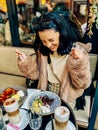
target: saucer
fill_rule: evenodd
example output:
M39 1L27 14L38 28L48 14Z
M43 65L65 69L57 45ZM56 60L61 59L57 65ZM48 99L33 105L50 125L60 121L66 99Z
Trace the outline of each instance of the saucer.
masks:
M69 120L68 122L67 129L68 130L76 130L76 129L73 123ZM50 120L46 126L45 130L52 130L52 127L51 122ZM55 122L54 125L54 130L56 130L55 127ZM54 123L54 120L53 121Z
M27 117L27 111L23 110L20 109L21 117L21 119L19 123L15 124L17 126L21 129L19 130L22 130L28 125L29 121L29 119ZM5 121L9 120L8 119L7 113L6 115L5 113L4 120Z

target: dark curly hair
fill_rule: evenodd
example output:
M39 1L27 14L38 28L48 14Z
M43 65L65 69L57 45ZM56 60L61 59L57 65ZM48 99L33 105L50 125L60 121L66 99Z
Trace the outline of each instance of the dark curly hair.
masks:
M63 13L63 12L58 13L54 12L47 12L42 15L33 23L33 27L36 33L36 39L35 37L34 47L35 51L39 51L38 50L44 55L50 56L48 55L51 53L53 53L50 49L43 45L43 43L42 43L38 34L39 31L42 31L46 29L54 29L58 32L60 33L60 39L59 37L60 42L57 52L61 55L68 54L70 51L74 42L79 41L81 41L81 36L77 27L75 23L71 21L69 17L67 16L66 18L62 17Z

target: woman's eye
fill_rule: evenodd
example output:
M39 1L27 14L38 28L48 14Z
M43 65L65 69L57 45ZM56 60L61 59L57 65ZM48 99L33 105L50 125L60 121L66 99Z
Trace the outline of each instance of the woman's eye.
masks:
M50 42L54 42L54 39L51 39Z
M46 44L46 42L44 41L41 42L44 44Z

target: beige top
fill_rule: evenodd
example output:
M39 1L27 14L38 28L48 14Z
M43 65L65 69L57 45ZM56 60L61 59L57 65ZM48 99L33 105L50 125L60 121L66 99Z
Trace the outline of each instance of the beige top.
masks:
M64 66L65 66L68 55L66 56L67 55L62 56L57 54L57 52L55 52L55 53L50 55L51 60L51 64L47 64L48 77L48 81L52 83L59 83L60 80L61 82L61 77L64 70Z

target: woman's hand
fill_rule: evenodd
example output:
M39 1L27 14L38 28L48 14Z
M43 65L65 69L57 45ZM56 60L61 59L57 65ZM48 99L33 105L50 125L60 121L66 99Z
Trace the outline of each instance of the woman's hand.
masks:
M26 60L27 56L23 53L18 50L16 50L16 55L18 56L18 60L22 62L24 62Z
M82 50L78 48L72 48L70 54L74 59L81 59L83 56L83 50Z

